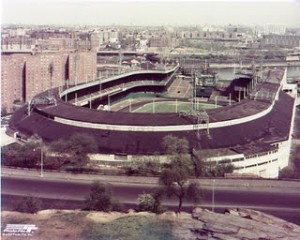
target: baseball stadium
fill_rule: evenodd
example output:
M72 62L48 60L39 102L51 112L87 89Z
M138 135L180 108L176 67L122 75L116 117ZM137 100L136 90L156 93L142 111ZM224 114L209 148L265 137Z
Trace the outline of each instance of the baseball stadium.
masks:
M254 75L242 82L242 86L235 86L231 92L219 92L214 99L227 99L226 104L219 104L215 101L203 101L194 90L195 77L187 78L179 78L180 66L175 64L162 69L140 70L122 73L117 75L79 84L66 84L58 88L51 89L36 96L24 107L15 112L12 117L8 131L16 137L26 140L32 135L37 134L46 142L67 138L74 133L85 133L94 137L97 141L99 152L96 157L100 160L115 161L128 161L141 156L157 156L161 159L165 159L166 153L162 146L162 140L166 135L171 135L188 140L191 154L206 152L206 160L218 163L230 163L234 165L236 173L249 173L258 175L262 177L274 178L278 176L279 170L288 165L291 143L291 137L295 110L296 88L286 83L286 69L268 69L260 79Z

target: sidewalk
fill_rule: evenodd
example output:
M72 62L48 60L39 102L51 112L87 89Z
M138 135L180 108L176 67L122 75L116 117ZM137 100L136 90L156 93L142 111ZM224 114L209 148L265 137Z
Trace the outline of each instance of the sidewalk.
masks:
M37 179L42 179L52 181L58 180L69 181L92 182L96 180L106 183L116 184L120 185L125 184L147 184L154 185L158 184L158 177L125 176L121 176L88 174L74 174L65 172L45 171L44 170L43 177L40 176L40 170L22 169L2 167L2 171L1 176L10 177L20 178ZM246 190L250 188L257 188L257 190L270 189L276 190L281 189L282 191L287 190L291 190L295 191L300 192L300 181L295 181L259 179L233 179L217 178L213 179L207 178L200 178L196 180L204 187L208 187L210 188L213 186L223 188L230 187L234 187L238 188L242 190ZM191 179L192 182L197 179Z
M92 182L96 180L103 182L111 183L130 184L130 183L135 184L158 184L158 178L154 177L145 177L133 176L135 177L125 176L108 175L92 174L75 174L67 172L49 171L48 170L43 172L43 177L41 177L39 169L28 169L14 168L2 167L1 176L6 176L20 178L36 179L55 180L77 181L81 181Z

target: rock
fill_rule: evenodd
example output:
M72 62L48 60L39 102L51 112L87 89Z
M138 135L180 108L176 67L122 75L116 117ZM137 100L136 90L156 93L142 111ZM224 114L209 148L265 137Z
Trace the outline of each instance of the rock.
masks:
M225 214L214 213L200 208L195 208L192 213L192 220L185 224L181 225L182 232L186 234L186 229L182 228L188 228L193 233L194 239L207 239L230 240L246 239L257 240L267 239L278 240L288 239L291 240L296 240L300 239L300 228L298 225L290 223L275 217L261 212L248 209L228 209ZM192 239L190 233L188 239Z
M239 209L226 209L224 214L227 215L231 215L240 216L238 210Z
M218 233L214 233L213 236L214 237L217 239L222 240L240 240L240 238L238 238L225 234Z
M175 218L177 216L175 212L172 212L168 211L166 212L165 212L159 215L161 218L167 218L165 219L171 218Z
M114 212L107 213L103 212L99 212L95 211L87 214L86 218L90 219L95 222L100 223L105 223L110 222L116 219L121 217L122 215L122 213Z
M186 213L176 214L172 212L168 212L158 215L152 213L142 212L137 213L131 210L129 213L111 212L109 213L93 211L82 214L82 218L87 220L88 223L92 222L97 223L105 223L113 221L119 218L131 216L147 216L153 219L172 221L172 235L181 240L242 240L300 240L300 226L261 212L248 209L228 209L225 214L216 213L200 208L195 208L191 214ZM74 213L74 216L81 211L61 210L49 210L41 211L35 215L17 213L13 213L14 219L31 219L32 222L36 217L40 221L45 221L46 217L49 219L54 215L56 220L60 214L64 216L68 213ZM61 222L51 222L51 229L62 231L67 225L66 220L63 226ZM8 218L9 212L3 211L1 216ZM74 226L71 224L70 233L72 235ZM77 239L75 236L69 239Z

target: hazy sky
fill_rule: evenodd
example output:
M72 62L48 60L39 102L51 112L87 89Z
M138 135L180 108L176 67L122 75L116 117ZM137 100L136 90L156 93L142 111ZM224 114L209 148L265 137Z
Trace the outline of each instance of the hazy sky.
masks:
M2 18L2 24L16 23L25 24L87 24L108 25L112 24L131 25L192 25L215 24L234 24L257 25L272 24L296 27L300 27L300 0L262 1L200 1L170 1L166 0L154 1L132 1L128 0L118 1L86 0L1 0L2 6L1 14Z

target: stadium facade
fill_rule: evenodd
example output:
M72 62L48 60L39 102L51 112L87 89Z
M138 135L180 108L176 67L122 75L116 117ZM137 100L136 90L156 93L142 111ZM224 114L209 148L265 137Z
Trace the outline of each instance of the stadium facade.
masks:
M27 106L15 112L11 119L9 132L23 139L27 139L34 134L38 134L45 141L52 141L66 138L75 133L86 133L95 137L99 148L97 159L103 161L128 161L145 156L157 156L161 159L166 159L166 154L162 146L163 137L169 135L185 138L189 141L191 155L199 155L208 161L219 163L230 163L234 165L236 173L249 173L272 178L278 177L279 170L288 165L291 146L291 137L293 126L297 93L296 86L287 84L286 79L286 69L272 69L260 80L253 78L247 91L248 97L241 101L221 108L211 109L204 112L194 110L176 113L139 113L110 111L110 106L112 101L123 99L131 92L153 92L158 93L166 91L172 83L179 69L178 65L168 69L154 70L143 70L125 73L105 79L100 79L74 86L65 86L42 93L33 98ZM97 110L97 106L105 106L101 109Z

